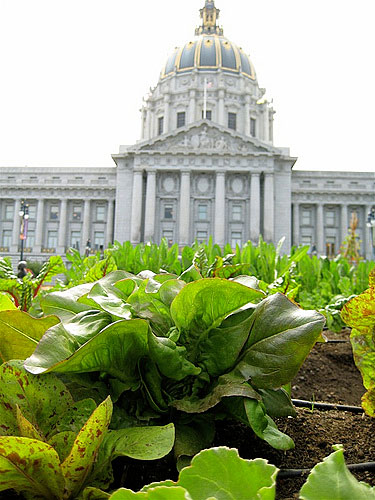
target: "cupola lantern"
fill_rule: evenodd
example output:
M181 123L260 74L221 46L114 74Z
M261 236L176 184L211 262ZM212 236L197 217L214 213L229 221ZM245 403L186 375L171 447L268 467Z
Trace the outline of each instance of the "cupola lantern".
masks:
M223 29L217 25L217 20L219 17L220 10L215 7L215 1L205 0L205 6L200 10L200 14L202 21L202 25L195 30L195 34L198 36L204 34L214 34L222 36L223 34Z

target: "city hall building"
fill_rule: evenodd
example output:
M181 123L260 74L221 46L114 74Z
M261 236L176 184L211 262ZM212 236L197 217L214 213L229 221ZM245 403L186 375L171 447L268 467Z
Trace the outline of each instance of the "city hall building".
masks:
M197 241L207 241L210 235L221 246L228 242L234 247L250 240L257 243L260 235L267 241L275 243L285 236L284 251L288 251L291 245L308 244L321 255L337 253L348 231L351 214L355 212L359 220L358 229L363 256L371 258L370 232L366 226L367 216L374 204L375 174L369 173L303 171L292 170L298 158L291 157L288 148L275 146L273 142L274 109L264 97L265 89L259 87L254 67L245 51L226 38L218 23L219 11L214 2L207 0L200 12L201 24L190 41L173 51L161 71L159 80L146 100L141 112L141 139L132 146L120 146L118 153L112 155L114 168L14 168L0 167L0 255L19 257L22 200L28 204L27 238L24 242L25 259L42 260L50 254L64 254L69 247L79 248L83 254L88 243L92 251L107 247L110 242L130 240L133 244L150 241L157 242L165 238L182 246Z

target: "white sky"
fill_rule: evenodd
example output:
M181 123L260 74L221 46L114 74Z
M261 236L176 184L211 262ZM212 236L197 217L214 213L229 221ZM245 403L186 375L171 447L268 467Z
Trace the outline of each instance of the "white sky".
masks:
M118 152L119 144L132 144L140 137L140 104L149 87L156 85L161 68L172 49L183 44L193 37L195 27L199 24L199 11L205 0L134 1L130 0L0 0L0 166L60 167L69 166L115 166L110 155ZM375 90L374 35L375 0L216 0L216 6L221 9L220 23L224 28L224 35L242 47L250 55L256 70L260 86L267 88L267 97L274 100L275 116L275 145L291 148L291 155L300 157L295 168L305 169L375 171L375 158L371 153L374 142Z

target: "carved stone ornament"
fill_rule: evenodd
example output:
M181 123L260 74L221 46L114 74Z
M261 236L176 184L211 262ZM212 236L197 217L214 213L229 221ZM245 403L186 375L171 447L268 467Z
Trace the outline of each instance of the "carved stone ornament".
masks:
M184 134L178 134L177 136L168 138L163 141L158 141L151 145L146 145L141 148L144 149L158 151L169 151L173 152L180 151L195 151L223 153L238 153L261 152L267 152L267 149L260 146L256 146L250 142L247 142L239 138L233 137L229 134L223 133L218 130L203 126L202 128L190 130Z

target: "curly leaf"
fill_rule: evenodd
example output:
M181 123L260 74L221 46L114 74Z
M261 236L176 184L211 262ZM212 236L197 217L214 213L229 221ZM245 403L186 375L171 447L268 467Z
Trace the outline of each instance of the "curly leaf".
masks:
M306 482L300 492L300 500L320 500L324 498L346 500L375 500L375 488L363 482L359 482L350 472L345 464L343 449L341 445L335 445L336 451L327 457L313 468Z
M244 498L251 500L274 500L276 487L276 477L278 470L275 466L269 465L265 459L245 460L239 457L237 450L224 447L219 447L202 451L193 458L190 466L183 469L180 473L179 480L175 483L168 481L160 483L154 483L145 487L141 491L150 492L159 486L172 487L179 486L186 489L192 500L206 500L210 499L231 500L238 500ZM169 498L166 490L165 499ZM144 497L148 499L153 497Z
M63 499L64 481L60 468L60 460L55 450L49 445L38 440L20 437L11 436L9 437L0 437L0 491L8 489L13 489L20 493L24 492L34 495L36 499L41 497L50 500L59 500Z

